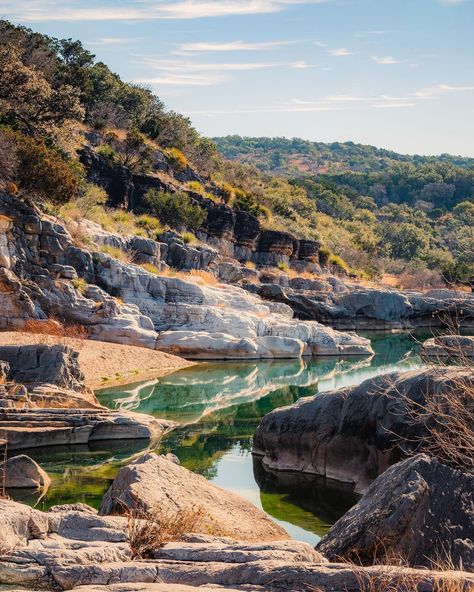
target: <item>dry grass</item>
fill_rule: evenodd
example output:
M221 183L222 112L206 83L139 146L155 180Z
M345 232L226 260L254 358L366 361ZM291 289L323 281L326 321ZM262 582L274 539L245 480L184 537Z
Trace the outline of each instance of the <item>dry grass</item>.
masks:
M27 333L38 335L47 335L62 338L70 338L86 340L89 335L85 326L75 323L66 323L53 318L43 320L31 319L27 320L23 329Z
M212 285L218 285L219 281L213 273L203 270L191 270L188 275L193 278L198 280L197 283Z
M103 245L99 247L100 251L109 255L113 258L128 264L132 264L134 261L134 253L128 252L118 247L110 245Z
M194 508L187 510L180 510L173 512L167 512L158 507L149 511L126 508L128 537L133 559L140 559L149 558L167 542L182 540L184 535L195 532L202 524L205 514L202 508Z
M139 268L140 267L148 272L156 275L161 273L159 269L154 265L150 263L143 263L139 264Z

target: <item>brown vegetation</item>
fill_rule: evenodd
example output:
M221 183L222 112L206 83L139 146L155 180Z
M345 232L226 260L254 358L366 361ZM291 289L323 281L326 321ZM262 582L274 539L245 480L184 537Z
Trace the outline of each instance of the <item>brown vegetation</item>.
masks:
M202 523L204 516L203 508L195 508L188 510L181 510L174 512L166 512L158 507L148 512L137 508L131 509L127 508L127 521L128 537L133 559L141 559L150 557L167 542L182 540L184 535L195 532Z

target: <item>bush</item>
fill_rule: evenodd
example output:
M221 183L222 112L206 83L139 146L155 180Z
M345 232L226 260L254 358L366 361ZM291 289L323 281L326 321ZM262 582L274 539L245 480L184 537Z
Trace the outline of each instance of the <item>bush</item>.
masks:
M325 247L321 247L318 254L319 256L319 261L322 266L326 266L328 264L331 254L330 250Z
M150 189L144 196L144 202L160 220L174 228L187 227L196 230L202 225L207 216L207 212L198 206L193 204L187 194L183 192L170 193L160 192L154 189Z
M193 233L189 232L184 232L180 235L182 239L185 244L199 244L199 241Z
M148 231L153 231L162 233L165 229L158 218L145 214L141 214L143 215L138 216L136 220L136 224L140 227L145 229Z
M331 254L329 258L329 262L334 266L338 268L345 273L349 274L350 272L350 268L346 262L339 256L334 254Z
M48 200L56 205L67 203L76 196L79 185L78 173L72 167L57 151L47 146L42 140L33 138L5 128L1 133L2 137L8 141L14 150L14 157L17 163L16 170L10 180L18 185L19 189L27 193L30 197L38 198L42 201Z
M178 170L183 171L188 167L188 162L187 158L184 153L180 150L176 148L169 148L164 151L165 154L171 162L173 166L177 168Z

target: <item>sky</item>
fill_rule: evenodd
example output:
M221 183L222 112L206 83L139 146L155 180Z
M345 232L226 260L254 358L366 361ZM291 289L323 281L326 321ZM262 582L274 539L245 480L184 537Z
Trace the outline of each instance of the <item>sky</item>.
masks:
M317 142L353 141L408 153L431 154L450 153L474 157L474 0L0 0L0 16L55 37L76 38L124 79L153 88L169 108L189 116L197 129L207 136L228 135L299 137Z

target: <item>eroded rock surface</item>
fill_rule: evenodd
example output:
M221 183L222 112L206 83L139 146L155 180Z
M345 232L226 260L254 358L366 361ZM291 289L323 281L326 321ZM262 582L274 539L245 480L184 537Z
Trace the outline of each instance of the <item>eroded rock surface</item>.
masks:
M169 515L184 510L202 510L203 517L199 527L202 532L210 532L220 535L227 535L242 540L253 541L278 540L287 539L288 535L285 530L277 525L264 513L249 502L212 484L203 477L191 472L162 456L151 453L142 456L120 470L113 483L105 495L100 508L100 514L105 515L124 512L124 508L140 508L146 511L160 508Z
M378 580L386 581L389 570L380 566L364 568L343 564L328 563L319 553L306 544L295 541L244 543L235 540L195 535L184 537L183 541L166 544L155 554L155 558L133 561L128 541L127 518L118 516L98 516L93 509L82 504L55 506L46 514L9 500L0 500L2 523L0 554L0 583L15 588L42 590L66 590L77 589L83 592L187 592L193 590L243 590L291 592L306 592L310 589L332 592L339 590L350 592L360 592L361 582ZM434 583L442 575L426 570L412 570L402 569L404 577L416 578L427 592L435 589ZM474 575L452 571L442 576L455 582L463 580L468 584L474 584ZM401 569L397 568L395 577L400 577Z
M375 478L392 464L399 461L408 452L415 450L426 429L422 421L413 421L411 400L422 406L427 392L433 395L453 390L461 376L467 381L474 381L472 371L453 368L432 368L404 373L395 372L369 379L356 386L318 394L313 397L300 399L295 405L274 410L263 418L255 434L253 453L262 456L263 465L273 470L287 470L307 472L354 484L356 491L363 491Z
M422 454L398 463L391 467L375 480L360 501L339 520L317 546L318 550L331 560L347 559L372 564L377 557L382 561L387 557L401 556L411 565L430 565L430 559L451 559L455 567L461 565L468 571L474 570L474 476L451 468L426 455Z
M439 359L468 360L474 360L474 336L447 335L430 338L422 344L421 356L436 360Z
M0 289L8 296L0 301L0 327L21 328L30 317L40 320L56 317L85 326L93 339L153 348L162 348L200 358L276 358L327 355L367 355L372 353L369 341L351 333L340 333L315 322L303 322L291 318L291 308L280 303L266 305L260 298L237 286L204 284L185 278L160 275L160 270L168 267L167 261L183 269L206 268L215 260L216 251L205 246L195 247L185 244L174 232L163 234L163 243L137 237L123 237L114 235L88 223L86 235L93 240L91 251L75 246L69 233L62 225L45 217L13 196L2 194L0 198L0 214L9 220L0 230L7 239L8 257L4 257L4 267L0 267ZM94 247L94 240L96 245L118 246L134 254L139 262L152 262L159 273L152 273L141 266L120 261ZM272 249L272 239L289 245L288 237L265 235L265 248ZM180 334L173 336L169 332L195 332L184 348ZM196 349L190 352L189 343L194 343ZM160 342L159 334L167 332Z

